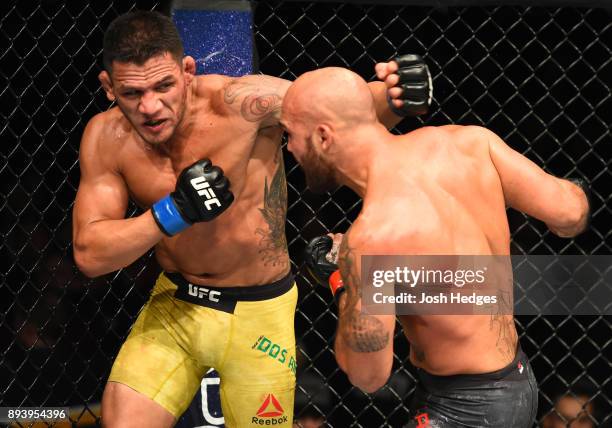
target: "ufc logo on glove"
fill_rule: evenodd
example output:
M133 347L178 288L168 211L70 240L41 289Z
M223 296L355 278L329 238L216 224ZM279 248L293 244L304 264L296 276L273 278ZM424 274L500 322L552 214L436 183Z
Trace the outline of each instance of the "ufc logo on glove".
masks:
M204 177L196 177L190 181L193 188L198 191L198 195L203 196L208 200L204 204L208 211L212 210L211 205L216 204L219 208L221 205L220 201L217 199L213 190L208 183Z
M230 181L224 175L223 171L220 167L213 165L209 159L202 159L185 168L178 177L175 191L153 204L151 210L155 221L163 233L169 236L173 236L191 226L193 223L211 221L228 208L234 200L234 196L230 189ZM200 196L206 198L203 205Z

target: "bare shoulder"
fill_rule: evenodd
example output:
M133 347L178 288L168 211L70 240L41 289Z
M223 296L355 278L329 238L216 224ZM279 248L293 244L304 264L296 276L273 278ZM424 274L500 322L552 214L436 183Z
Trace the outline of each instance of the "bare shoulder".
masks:
M228 87L232 89L243 88L248 88L250 91L258 93L277 92L285 92L286 90L292 83L288 80L276 77L262 74L254 74L233 78L228 78L230 84Z
M388 218L384 217L381 212L362 212L358 218L352 225L345 235L342 243L346 245L347 249L360 254L383 254L389 251L389 239L392 235L391 230L386 228Z
M129 123L127 121L123 116L118 108L114 107L106 111L97 114L90 119L86 125L81 143L81 151L85 148L92 148L107 140L112 140L114 136L118 133L128 132Z
M362 210L358 219L354 224L359 245L370 254L384 255L389 254L408 254L431 243L431 232L437 230L438 220L436 216L422 214L424 207L431 203L427 195L415 181L408 185L394 186L392 191L391 185L381 186L374 192L365 194Z
M445 142L452 143L459 149L466 154L471 155L484 155L488 153L489 147L489 142L499 138L494 132L484 127L475 125L459 126L461 125L449 125L438 127L441 135Z
M120 147L127 139L131 138L132 128L117 106L106 111L100 113L92 117L86 125L81 141L79 156L82 163L85 162L94 162L102 164L115 164Z
M221 94L225 87L233 78L228 76L216 74L206 74L204 75L197 75L194 80L195 83L194 88L195 93L198 98L209 97L214 94Z
M399 137L417 141L418 141L420 145L430 143L428 144L445 143L443 144L454 143L469 139L469 135L473 133L472 128L479 128L474 126L452 125L444 125L440 126L427 126L421 127Z

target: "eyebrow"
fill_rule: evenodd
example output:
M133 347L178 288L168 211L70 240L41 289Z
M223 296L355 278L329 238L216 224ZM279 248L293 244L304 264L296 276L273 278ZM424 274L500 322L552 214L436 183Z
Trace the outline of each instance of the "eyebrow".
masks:
M155 86L172 81L174 81L174 76L172 75L167 75L162 78L154 83L154 87ZM120 83L119 88L119 90L130 90L134 89L136 90L140 90L140 88L129 85L124 85Z
M166 83L166 82L174 80L174 76L172 75L168 75L159 80L156 84L159 84Z

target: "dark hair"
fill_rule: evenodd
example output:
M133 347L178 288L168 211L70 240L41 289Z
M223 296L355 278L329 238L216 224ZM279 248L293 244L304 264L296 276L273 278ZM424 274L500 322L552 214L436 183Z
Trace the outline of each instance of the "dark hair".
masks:
M183 45L177 30L172 20L158 12L150 11L135 11L120 16L113 20L105 32L103 44L103 63L106 70L111 71L113 61L124 62L130 62L141 65L152 57L168 52L180 63L184 53Z

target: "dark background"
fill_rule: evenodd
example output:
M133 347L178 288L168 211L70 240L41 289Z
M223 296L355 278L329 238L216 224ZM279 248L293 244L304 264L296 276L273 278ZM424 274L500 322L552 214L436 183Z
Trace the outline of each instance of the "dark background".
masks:
M590 230L572 241L555 237L540 222L509 210L514 254L612 254L610 200L612 192L610 166L611 153L612 13L602 8L507 6L438 7L257 1L253 18L261 72L290 79L313 68L334 65L347 67L372 80L374 63L403 52L423 54L434 76L434 106L427 118L404 120L396 132L405 132L421 125L476 124L488 126L512 146L558 177L582 177L591 185L592 221ZM168 4L140 1L7 1L0 5L0 70L1 154L0 181L3 196L0 211L2 282L0 289L0 405L81 405L98 402L116 353L146 296L158 269L150 255L128 269L91 282L78 273L72 260L70 213L79 179L78 145L86 121L109 105L99 88L102 34L112 18L134 7L168 9ZM403 364L408 350L405 339L396 340L396 371L387 389L371 397L352 389L334 361L330 348L335 328L334 309L325 290L315 289L305 276L299 276L300 298L296 320L299 359L297 412L322 412L332 426L345 426L348 420L367 426L406 424L408 398L413 388L411 367ZM533 365L541 389L539 418L551 411L556 395L582 387L591 390L598 422L609 422L612 411L610 356L612 325L610 317L596 316L517 317L522 344ZM289 196L287 235L295 272L302 274L302 252L307 239L328 231L344 232L360 210L359 199L346 188L322 197L306 193L302 175L291 156L286 156Z

